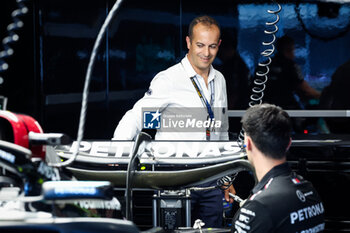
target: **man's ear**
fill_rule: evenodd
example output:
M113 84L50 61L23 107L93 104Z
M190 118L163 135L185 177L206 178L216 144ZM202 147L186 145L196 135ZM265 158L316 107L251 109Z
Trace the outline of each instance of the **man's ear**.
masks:
M187 48L190 49L191 41L192 40L188 37L190 36L186 36L186 38Z
M218 43L218 47L219 47L222 41L221 38Z
M251 151L252 149L252 141L250 137L249 136L245 136L245 147L247 151Z

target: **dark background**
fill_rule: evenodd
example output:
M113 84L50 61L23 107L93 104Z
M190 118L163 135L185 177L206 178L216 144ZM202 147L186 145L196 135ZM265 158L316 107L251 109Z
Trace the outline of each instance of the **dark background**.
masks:
M228 28L237 33L238 50L252 75L264 49L261 43L267 39L264 34L265 22L274 19L265 11L278 8L271 1L195 0L173 0L169 1L155 0L144 1L138 0L125 0L109 28L99 51L92 76L84 138L95 140L109 140L113 135L115 127L124 114L144 93L155 74L181 60L186 53L185 39L189 22L197 15L208 14L216 18L223 28ZM80 0L29 0L24 3L29 9L28 13L20 17L25 26L15 32L19 35L19 40L11 45L14 51L14 55L0 60L8 62L9 68L0 74L4 81L0 86L0 94L8 97L8 110L33 116L41 125L45 132L65 133L75 139L78 127L83 85L90 56L97 34L114 2L109 0L88 1ZM336 68L350 59L350 3L328 3L316 1L280 1L283 9L280 15L278 37L288 34L296 40L296 61L301 67L305 78L311 86L321 91L331 82L331 77ZM350 225L349 206L349 153L347 144L340 146L319 147L311 146L292 147L289 159L293 167L315 183L325 203L329 232L349 232ZM15 0L0 0L0 39L8 35L7 26L14 20L10 15L18 6ZM316 100L305 103L308 109L320 109ZM323 132L314 129L313 133L319 138ZM220 65L220 60L216 59L214 65ZM350 132L343 132L346 137Z
M186 53L185 38L190 20L201 14L208 14L215 17L223 27L233 31L237 34L238 51L252 74L259 61L263 57L259 54L265 49L261 42L268 40L263 32L266 28L265 22L275 19L265 11L277 9L276 5L268 1L234 1L230 0L206 1L184 1L180 0L164 1L152 0L148 1L126 0L113 20L101 45L91 79L85 138L92 139L110 139L117 124L122 116L144 93L155 74L181 60ZM5 81L0 87L0 94L8 97L8 110L31 115L39 121L45 132L63 132L75 139L79 120L81 96L88 63L94 42L102 24L114 2L105 0L88 2L81 0L68 1L56 0L29 0L24 3L29 9L28 13L20 18L24 23L24 27L16 31L20 39L11 45L15 51L11 57L3 59L9 64L9 70L0 73ZM301 66L305 79L315 88L321 91L330 83L334 70L350 58L350 3L324 5L319 1L299 1L297 6L292 0L287 3L281 2L283 8L280 14L278 37L287 34L296 40L296 61ZM11 12L17 8L15 0L3 0L0 4L0 38L4 38L8 33L6 27L12 21ZM319 109L317 100L305 104L310 109ZM220 60L216 59L214 66L220 65Z

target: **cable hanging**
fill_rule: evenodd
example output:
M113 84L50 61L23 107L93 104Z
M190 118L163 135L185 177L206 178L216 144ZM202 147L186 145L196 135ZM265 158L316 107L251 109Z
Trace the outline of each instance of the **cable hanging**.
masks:
M25 5L24 2L28 0L16 0L17 5L17 9L16 9L11 13L12 21L7 27L7 35L2 41L3 49L4 50L0 51L0 86L4 81L4 80L1 74L7 70L8 70L9 66L5 60L14 55L13 44L15 43L19 40L19 36L16 32L24 26L23 20L22 22L21 17L28 13L28 9Z
M259 68L257 69L256 76L253 83L254 85L252 89L252 93L250 96L249 108L250 107L257 104L261 104L264 95L264 91L266 87L266 83L268 80L268 74L270 70L269 67L272 61L271 55L274 53L275 49L274 43L276 39L276 33L278 32L278 28L277 24L280 19L279 14L282 9L281 5L277 3L278 9L276 10L267 10L268 13L275 16L275 20L271 22L266 22L265 25L269 28L273 28L270 30L264 29L264 33L272 37L271 41L266 42L262 42L262 46L268 47L260 54L267 60L264 62L259 62L258 65ZM244 131L242 128L238 136L238 144L243 150L244 140Z
M62 167L67 166L73 163L77 157L82 139L83 139L84 129L86 118L87 106L88 102L89 86L96 58L96 56L102 40L109 25L123 1L124 0L117 0L114 4L111 10L107 16L99 32L94 45L90 58L85 79L81 108L79 124L77 136L77 145L74 149L72 157L62 163L50 164L50 166L57 167Z

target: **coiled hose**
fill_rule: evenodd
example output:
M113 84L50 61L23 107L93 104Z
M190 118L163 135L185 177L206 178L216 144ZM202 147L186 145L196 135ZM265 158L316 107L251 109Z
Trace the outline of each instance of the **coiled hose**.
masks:
M274 42L275 42L278 29L277 23L278 23L280 19L279 14L282 9L281 5L277 3L278 9L276 10L267 10L268 13L275 15L275 20L271 22L267 22L265 23L268 28L264 30L264 33L272 37L271 41L267 42L262 42L262 45L268 47L260 54L267 60L264 62L259 62L258 65L259 68L257 69L256 76L253 83L254 85L252 89L252 93L250 96L249 108L250 107L257 104L261 104L263 100L264 92L266 87L266 83L268 80L268 74L270 70L269 67L272 61L271 57L275 50ZM242 128L239 134L238 139L238 144L243 151L244 145L244 129Z
M12 56L13 56L14 52L13 47L12 49L13 44L17 42L19 40L19 36L16 32L24 26L23 20L22 22L21 18L22 16L28 13L28 9L25 5L24 2L28 0L16 0L17 5L17 9L16 9L11 13L12 21L7 27L7 35L2 41L3 49L0 53L0 85L5 81L1 75L4 71L8 70L9 66L7 62L6 64L6 59Z

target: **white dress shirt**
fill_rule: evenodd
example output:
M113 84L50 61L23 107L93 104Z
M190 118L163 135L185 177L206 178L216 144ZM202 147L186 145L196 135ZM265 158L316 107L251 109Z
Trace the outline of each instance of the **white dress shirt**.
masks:
M228 127L227 104L226 83L222 74L211 66L208 77L208 88L205 84L204 78L197 74L191 65L186 55L181 62L157 74L151 82L149 90L145 93L144 97L137 101L133 108L125 114L119 123L114 133L113 139L118 140L133 140L143 127L143 108L157 108L161 114L169 113L176 108L191 108L202 109L204 118L208 117L207 109L203 104L190 78L195 75L203 94L210 104L212 91L210 86L214 86L214 99L212 107L214 111L215 120L221 120L221 129L210 132L210 140L228 140ZM206 140L206 133L205 129L195 132L183 132L183 129L175 130L166 133L162 128L157 130L155 140ZM212 81L215 85L209 85Z

